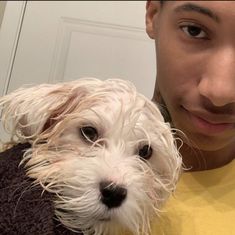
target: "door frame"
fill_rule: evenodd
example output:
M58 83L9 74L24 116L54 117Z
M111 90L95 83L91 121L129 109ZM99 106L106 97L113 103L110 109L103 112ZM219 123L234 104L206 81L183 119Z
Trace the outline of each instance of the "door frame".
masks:
M15 56L17 51L18 44L23 23L25 12L27 4L27 1L7 1L4 13L3 19L0 30L0 96L7 94L8 90L9 83L11 78L12 69L14 65Z

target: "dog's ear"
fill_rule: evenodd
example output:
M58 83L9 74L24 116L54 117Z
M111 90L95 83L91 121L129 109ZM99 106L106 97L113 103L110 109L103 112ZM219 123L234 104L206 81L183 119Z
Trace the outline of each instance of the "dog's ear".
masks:
M1 116L1 121L6 131L10 133L11 137L17 136L26 140L32 140L36 138L38 134L39 134L56 124L63 116L73 111L73 110L88 92L85 86L81 83L67 82L69 83L51 84L44 84L29 88L21 88L7 95L0 98Z

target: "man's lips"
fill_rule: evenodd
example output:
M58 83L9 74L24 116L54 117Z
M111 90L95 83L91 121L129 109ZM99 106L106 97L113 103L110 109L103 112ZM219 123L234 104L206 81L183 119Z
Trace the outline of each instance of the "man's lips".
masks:
M235 127L235 121L232 121L232 117L221 114L219 115L215 115L209 114L205 112L192 110L189 110L183 107L183 108L187 113L192 122L192 123L197 129L206 134L213 134L223 132L229 129L231 129Z

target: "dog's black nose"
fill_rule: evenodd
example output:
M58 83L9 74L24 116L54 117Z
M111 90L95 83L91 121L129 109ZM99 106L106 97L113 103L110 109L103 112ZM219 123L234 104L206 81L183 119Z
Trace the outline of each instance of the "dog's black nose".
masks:
M101 194L101 199L102 203L106 205L108 208L112 208L119 207L125 199L127 195L127 189L121 186L117 185L110 181L101 181L99 187Z

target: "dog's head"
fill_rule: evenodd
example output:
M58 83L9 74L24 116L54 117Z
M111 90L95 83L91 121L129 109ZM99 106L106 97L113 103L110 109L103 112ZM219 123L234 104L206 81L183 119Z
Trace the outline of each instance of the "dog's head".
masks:
M102 81L95 79L83 79L75 81L51 85L42 85L30 88L20 89L0 99L0 105L2 105L2 122L11 133L16 142L31 142L32 147L25 155L27 174L48 191L56 195L54 203L56 216L64 225L73 230L82 230L85 234L106 235L121 235L123 230L128 230L135 234L148 234L150 230L150 222L154 214L158 213L162 205L174 189L181 169L181 160L169 125L165 123L156 105L137 92L134 86L128 82L116 79Z

